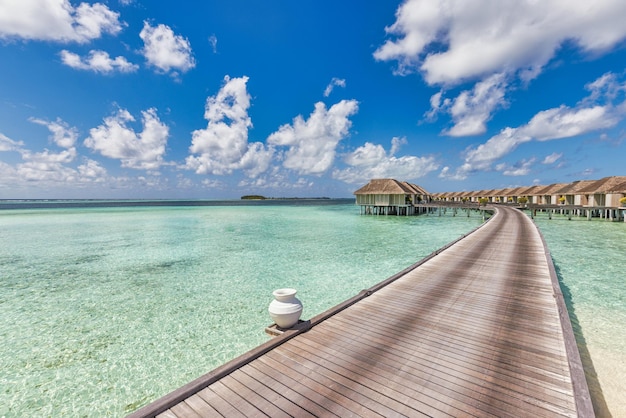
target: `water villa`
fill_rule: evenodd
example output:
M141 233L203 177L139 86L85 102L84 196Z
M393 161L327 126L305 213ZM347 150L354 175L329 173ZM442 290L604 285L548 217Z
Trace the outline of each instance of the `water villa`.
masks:
M429 193L417 185L392 179L374 179L356 191L356 204L360 206L362 214L385 215L413 215L425 212L432 206L458 206L477 207L482 201L491 204L509 204L529 209L533 215L538 211L545 211L551 214L557 212L572 216L598 217L610 220L623 220L626 212L626 203L622 203L626 195L626 176L612 176L596 180L581 180L570 183L558 183L547 185L487 190L438 193Z
M411 215L415 214L416 204L430 201L431 197L426 191L419 186L407 182L403 182L393 179L373 179L366 185L354 192L356 196L356 203L361 206L361 214L388 215Z

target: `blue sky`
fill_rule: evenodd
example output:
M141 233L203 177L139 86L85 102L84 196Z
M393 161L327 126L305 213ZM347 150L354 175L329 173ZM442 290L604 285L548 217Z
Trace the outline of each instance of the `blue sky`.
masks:
M371 178L389 177L414 182L432 192L491 189L624 175L626 124L626 4L623 0L569 1L476 0L340 1L242 1L168 2L156 0L112 0L99 3L61 0L0 0L0 198L235 198L251 193L277 197L348 197Z

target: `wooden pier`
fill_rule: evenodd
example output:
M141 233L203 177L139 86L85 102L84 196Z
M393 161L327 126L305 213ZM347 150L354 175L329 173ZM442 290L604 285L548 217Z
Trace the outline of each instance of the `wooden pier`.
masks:
M590 417L594 414L574 336L550 256L538 231L529 218L516 209L501 207L481 228L381 283L334 308L272 339L265 344L133 413L132 417L284 416L445 417L473 416L478 417Z

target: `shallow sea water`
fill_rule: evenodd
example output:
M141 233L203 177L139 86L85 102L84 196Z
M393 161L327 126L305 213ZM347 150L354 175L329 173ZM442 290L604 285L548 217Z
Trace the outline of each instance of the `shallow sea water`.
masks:
M268 340L263 328L271 323L267 309L275 288L295 287L305 307L302 318L310 318L398 272L481 224L479 212L467 216L453 216L387 217L360 216L355 204L328 205L102 208L15 210L0 211L0 341L0 417L47 416L123 416Z
M535 220L548 245L559 277L579 346L590 390L594 399L594 408L598 417L626 417L626 224L598 219L574 218L570 221L565 216L557 215L550 221L546 214L540 214Z

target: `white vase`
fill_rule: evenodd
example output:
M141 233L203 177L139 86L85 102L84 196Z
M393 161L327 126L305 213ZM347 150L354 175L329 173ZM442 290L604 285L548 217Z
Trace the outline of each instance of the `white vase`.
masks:
M296 298L295 296L297 292L296 289L286 288L278 289L273 292L274 299L270 304L268 309L271 317L279 328L288 329L297 323L301 315L303 308L301 301Z

